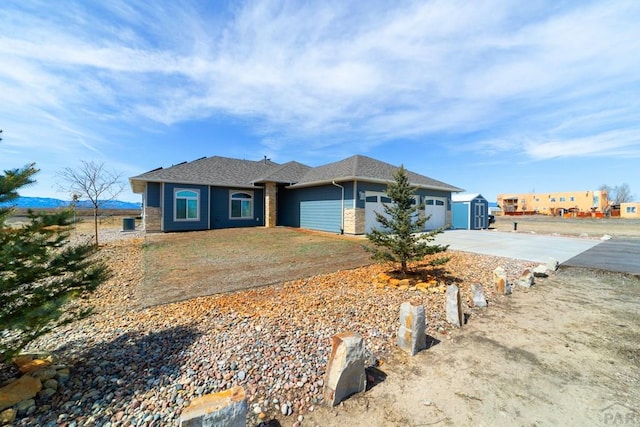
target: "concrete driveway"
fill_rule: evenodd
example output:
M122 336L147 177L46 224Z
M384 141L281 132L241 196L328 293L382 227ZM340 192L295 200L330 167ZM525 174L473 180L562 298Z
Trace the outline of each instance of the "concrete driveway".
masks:
M600 240L592 240L586 239L512 232L502 232L487 230L448 230L436 237L435 243L442 244L448 244L450 249L456 250L544 263L551 257L562 263L602 243Z

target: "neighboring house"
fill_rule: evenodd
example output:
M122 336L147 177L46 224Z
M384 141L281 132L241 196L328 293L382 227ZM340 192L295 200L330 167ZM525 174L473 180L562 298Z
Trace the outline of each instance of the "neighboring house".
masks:
M204 158L150 171L129 179L133 191L143 195L143 226L148 231L179 231L258 226L287 226L338 233L363 234L377 225L374 212L382 212L382 203L387 202L386 187L392 180L397 167L366 156L357 155L337 162L318 167L310 167L297 162L278 164L266 159L258 161L241 160L216 156ZM430 216L426 230L451 226L451 194L462 189L425 176L408 171L410 182L416 189L417 201L425 203L425 214Z
M452 196L452 213L453 219L452 224L452 228L457 229L463 229L474 230L485 229L489 227L488 218L488 201L480 194L476 193L474 194L456 194Z
M497 197L497 202L502 211L502 214L509 215L526 213L531 214L560 215L566 212L578 212L587 213L596 212L603 213L607 209L608 203L607 191L598 190L588 190L584 191L545 193L499 194Z
M626 202L620 204L620 218L640 218L640 202Z

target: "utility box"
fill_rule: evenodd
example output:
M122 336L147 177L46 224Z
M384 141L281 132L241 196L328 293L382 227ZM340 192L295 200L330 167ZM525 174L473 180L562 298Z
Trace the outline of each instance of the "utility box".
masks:
M135 218L123 218L122 227L122 231L135 231Z

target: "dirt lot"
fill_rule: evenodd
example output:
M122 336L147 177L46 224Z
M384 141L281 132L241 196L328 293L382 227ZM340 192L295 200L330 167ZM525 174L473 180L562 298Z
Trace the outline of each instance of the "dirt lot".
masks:
M514 226L513 222L518 222L517 231L521 233L532 232L540 234L556 234L570 236L578 236L586 234L588 237L599 238L606 234L615 237L640 237L640 220L634 219L606 218L571 218L553 217L541 215L536 215L532 216L496 216L496 223L490 227L499 231L513 231Z
M487 309L473 311L467 325L450 338L410 359L396 350L393 358L380 367L387 378L366 393L353 397L337 408L324 408L307 418L311 425L332 426L375 426L480 425L501 426L612 425L614 420L634 421L626 425L638 425L640 421L640 347L640 279L621 275L571 269L566 269L534 286L531 290L493 301Z

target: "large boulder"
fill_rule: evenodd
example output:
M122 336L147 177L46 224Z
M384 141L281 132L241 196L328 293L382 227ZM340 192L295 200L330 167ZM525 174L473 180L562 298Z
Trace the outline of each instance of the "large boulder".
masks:
M10 407L21 401L35 397L42 388L42 384L41 381L29 375L23 375L23 376L0 389L0 411Z
M463 313L462 308L460 291L457 285L448 285L446 293L446 317L448 322L460 328L463 324Z
M217 426L242 427L246 427L247 409L246 394L244 388L235 386L230 389L217 393L210 394L195 398L181 414L179 422L180 427L212 427Z
M424 305L415 305L409 302L403 302L400 308L400 324L397 335L397 345L402 349L413 356L421 350L426 348L426 319Z
M324 398L327 403L332 406L336 405L346 398L353 394L365 391L366 387L365 360L364 342L361 336L352 332L345 332L333 336L332 341L332 349L327 368L324 391Z

